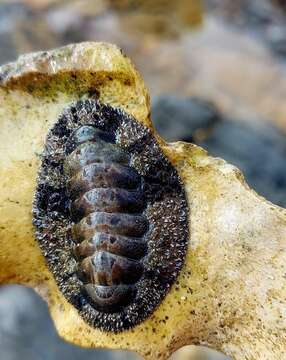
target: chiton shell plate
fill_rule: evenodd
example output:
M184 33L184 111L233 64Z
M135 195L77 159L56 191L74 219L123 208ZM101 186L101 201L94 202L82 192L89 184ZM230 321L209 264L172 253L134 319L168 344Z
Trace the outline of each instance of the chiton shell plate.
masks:
M104 331L120 332L138 324L149 316L164 298L177 277L185 259L188 237L188 215L187 204L183 185L176 170L167 159L150 130L120 109L90 99L79 101L66 108L47 135L40 168L33 210L36 237L44 254L48 265L56 280L61 291L69 302L73 304L87 323Z

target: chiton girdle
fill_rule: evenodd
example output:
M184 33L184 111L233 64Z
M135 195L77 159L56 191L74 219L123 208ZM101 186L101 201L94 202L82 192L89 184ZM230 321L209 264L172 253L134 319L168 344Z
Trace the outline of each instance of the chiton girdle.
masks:
M36 231L36 238L61 291L68 301L76 308L87 323L104 331L118 332L131 328L150 316L163 299L176 279L183 265L187 249L188 235L188 212L184 188L177 172L163 153L158 143L149 129L122 110L90 99L79 101L67 107L59 117L52 129L48 132L42 157L33 209L33 221Z

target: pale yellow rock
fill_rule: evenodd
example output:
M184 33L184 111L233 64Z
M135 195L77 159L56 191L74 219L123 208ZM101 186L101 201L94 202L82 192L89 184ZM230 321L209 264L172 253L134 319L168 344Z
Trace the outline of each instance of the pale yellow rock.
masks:
M0 262L0 284L18 283L33 287L47 302L58 332L65 340L81 346L115 348L134 350L148 359L165 359L179 347L189 344L200 344L212 347L240 360L286 360L286 210L271 204L248 188L241 174L237 169L221 160L212 158L203 150L193 145L184 143L165 144L160 138L161 146L178 171L185 185L190 209L190 232L189 247L185 265L177 281L163 302L150 318L131 330L116 335L101 332L88 326L60 293L51 274L48 270L33 234L31 209L39 163L39 157L47 131L67 104L79 98L97 94L102 102L121 107L151 128L148 94L140 77L130 62L116 46L100 43L83 43L44 53L39 53L22 57L15 63L0 68Z

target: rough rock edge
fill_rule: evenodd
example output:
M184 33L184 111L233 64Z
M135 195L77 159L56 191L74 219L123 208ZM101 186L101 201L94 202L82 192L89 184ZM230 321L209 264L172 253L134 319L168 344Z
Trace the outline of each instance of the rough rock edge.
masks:
M210 155L208 151L198 145L193 143L189 143L182 141L178 141L174 142L170 142L162 146L168 154L171 148L180 158L183 153L190 153L195 158L195 166L206 167L210 165L212 166L224 176L229 175L238 180L245 190L249 191L250 193L261 201L276 209L280 212L286 212L286 208L273 203L255 190L249 185L242 171L236 166L219 157L215 157ZM193 163L194 161L183 159L187 162ZM174 164L176 164L176 161L169 160Z
M42 51L21 55L17 61L9 63L0 67L0 86L7 87L12 80L23 77L28 74L33 73L38 73L52 75L65 71L84 70L105 70L110 71L114 70L114 64L107 62L109 61L102 62L105 66L98 69L96 64L92 61L94 54L91 56L87 56L88 52L94 52L96 53L99 48L106 48L107 52L111 51L113 54L116 53L121 56L123 55L126 61L127 61L131 64L130 60L122 53L122 50L115 45L103 42L84 42L77 44L72 44L48 51ZM122 66L125 66L122 61Z

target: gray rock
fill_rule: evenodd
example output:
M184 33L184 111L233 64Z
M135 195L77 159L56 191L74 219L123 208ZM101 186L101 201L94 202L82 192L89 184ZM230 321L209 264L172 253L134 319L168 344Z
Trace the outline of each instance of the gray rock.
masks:
M205 129L214 126L219 120L219 113L213 104L202 99L193 97L183 97L171 94L159 96L153 100L152 111L152 116L155 127L163 136L168 141L182 140L189 141L193 141L194 133L199 129Z
M0 289L0 360L95 360L139 360L140 358L131 352L99 350L92 350L82 349L64 342L57 334L48 312L47 306L33 290L20 286L5 286Z
M254 123L248 123L226 119L219 115L218 111L208 102L197 99L180 97L172 95L167 95L155 100L152 110L153 110L152 117L154 124L161 136L168 140L183 140L192 141L192 140L209 151L214 156L218 156L235 165L242 170L250 186L254 188L257 192L274 203L286 207L286 169L285 165L286 153L286 136L277 128L270 124L262 121ZM198 130L204 130L206 135L200 138L195 135Z
M259 124L254 125L241 123L233 121L225 120L216 126L211 136L199 144L204 147L212 154L223 158L227 161L232 163L241 169L248 183L252 187L259 193L274 203L284 207L286 206L286 170L285 166L286 152L286 138L284 134L280 133L278 129L269 124Z
M0 64L8 63L8 62L13 60L17 57L18 53L15 47L11 46L12 42L13 44L13 39L10 33L3 32L2 34L0 31ZM1 18L0 20L1 22Z

